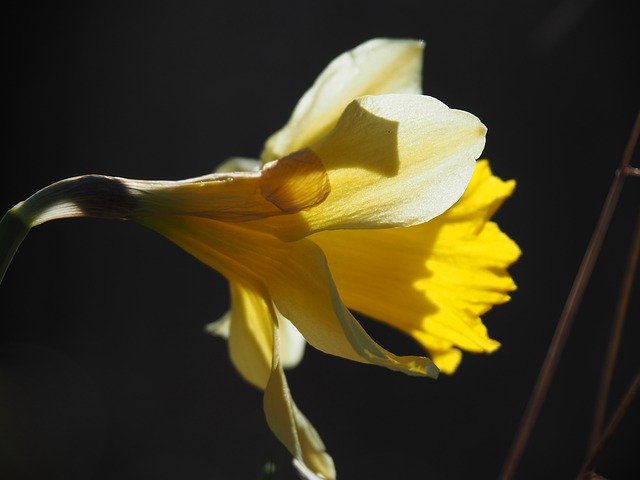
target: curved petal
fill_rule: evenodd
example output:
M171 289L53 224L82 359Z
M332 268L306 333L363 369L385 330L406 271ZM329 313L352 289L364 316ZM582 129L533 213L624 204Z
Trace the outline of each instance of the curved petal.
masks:
M332 458L326 453L326 449L320 437L309 421L300 411L292 399L283 369L279 353L279 337L278 330L274 329L274 340L273 361L270 378L264 393L263 405L268 425L277 437L287 448L294 457L321 478L329 480L337 478Z
M399 357L384 349L371 338L343 304L334 285L326 260L321 250L310 241L303 240L289 244L289 253L282 260L281 269L269 276L266 283L276 309L292 321L310 344L322 351L361 362L374 364L413 375L437 377L438 372L426 358L409 356Z
M245 157L230 157L216 166L215 172L218 173L247 172L256 172L260 170L261 164L259 160Z
M306 163L324 166L329 186L326 197L309 208L302 208L297 215L271 217L253 222L256 228L267 229L284 240L295 240L317 231L339 229L383 228L414 225L426 222L443 212L456 202L465 190L474 168L475 162L484 147L486 128L476 117L466 112L451 109L436 99L424 96L395 94L360 98L349 105L334 130L318 143L281 159L298 164ZM303 182L299 188L293 182L291 190L304 190ZM304 198L301 194L292 198Z
M437 100L426 96L394 94L360 98L349 105L332 132L316 144L265 165L259 172L220 173L177 182L123 180L130 191L136 192L135 218L139 220L157 215L176 215L193 216L229 222L246 222L248 228L266 231L286 241L297 240L316 231L348 228L361 229L416 225L430 220L451 206L462 194L471 176L475 162L484 146L486 128L471 114L449 108Z
M234 327L234 341L229 343L237 346L240 336L245 338L245 343L236 349L241 356L243 351L247 351L254 357L256 361L263 360L262 364L268 369L271 362L270 343L265 340L266 327L260 323L255 327L251 326L258 321L274 323L274 319L258 305L258 301L252 301L251 298L255 293L248 292L236 282L230 281L230 287L232 302L232 309L226 312L217 320L206 325L204 330L209 334L226 339L230 336L232 317L236 317L236 322L240 322L240 326ZM280 339L280 355L284 369L295 368L301 361L304 354L306 343L305 339L291 322L283 316L279 316L278 326ZM264 367L252 367L249 372L241 370L240 366L241 362L233 362L245 379L259 388L263 388L266 381L263 376L259 376L260 380L251 378L259 372L264 371ZM254 318L245 318L247 311L246 305L260 307L253 309ZM255 347L255 353L251 347ZM236 354L232 354L232 360ZM241 316L239 321L237 316Z
M273 346L273 327L275 320L270 306L264 295L252 288L247 288L237 282L230 282L231 300L229 337L229 351L232 362L236 368L247 381L260 389L265 389L270 375Z
M352 50L344 53L332 61L320 75L313 85L300 99L286 125L268 139L262 154L262 162L268 162L310 145L332 129L345 108L351 101L360 96L389 93L421 93L421 74L422 70L423 42L415 40L374 39L366 42Z
M305 240L287 243L267 234L245 228L240 224L231 224L194 217L149 217L140 220L144 224L157 231L206 264L217 270L231 280L237 281L260 290L264 286L278 311L292 322L309 343L323 352L360 362L379 365L413 375L437 376L437 370L429 360L423 357L399 357L385 350L371 339L343 304L338 295L322 251L312 242Z
M305 350L306 342L302 336L292 323L284 317L281 317L279 322L280 346L280 355L284 369L292 368L298 365L302 359ZM260 160L242 157L231 157L217 166L216 173L246 172L255 172L260 170L261 166ZM231 311L228 311L218 320L207 325L205 328L208 333L225 338L229 338L229 327L231 316ZM234 285L234 282L230 282L231 292L241 290L241 287ZM270 353L267 359L266 365L271 365ZM257 386L258 382L250 382ZM269 317L269 322L274 321ZM258 331L264 330L259 327Z
M237 282L231 282L232 306L230 317L230 331L229 344L231 357L235 366L245 379L257 387L264 390L263 402L267 423L276 436L299 462L323 479L334 479L336 475L333 462L316 430L296 406L291 396L284 373L280 332L284 327L278 324L285 319L275 311L268 296L258 290L242 286Z
M298 330L293 323L283 316L280 315L278 325L280 340L280 355L283 368L288 369L296 367L301 361L305 351L306 341L302 335Z
M430 353L432 359L441 370L447 373L453 372L462 358L457 347L474 352L493 352L500 344L490 339L479 317L493 306L509 299L508 293L516 287L506 269L520 254L519 247L487 219L513 191L514 181L505 182L492 175L487 162L479 161L468 189L455 206L429 223L401 229L322 232L311 237L325 252L339 292L348 307L396 327L417 339Z
M211 335L220 337L225 339L229 338L231 312L227 311L216 320L205 325L204 330Z

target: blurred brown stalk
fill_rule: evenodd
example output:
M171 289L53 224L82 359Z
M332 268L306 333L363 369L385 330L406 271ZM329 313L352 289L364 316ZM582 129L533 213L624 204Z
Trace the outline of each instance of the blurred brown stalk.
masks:
M619 166L616 171L597 223L567 298L534 388L527 405L517 432L499 478L503 480L510 480L514 475L546 397L559 360L583 297L619 199L626 178L630 176L638 176L638 168L629 166L640 136L640 111L630 134ZM625 291L631 289L635 267L629 266L631 273L626 273L621 292L602 378L594 420L594 431L589 456L582 470L589 470L595 466L595 459L590 459L593 455L600 452L621 420L638 390L633 381L631 386L603 434L600 433L603 421L611 376L614 368L618 345L629 297L625 298ZM629 259L633 258L635 245L638 241L634 239ZM636 231L637 238L640 226Z

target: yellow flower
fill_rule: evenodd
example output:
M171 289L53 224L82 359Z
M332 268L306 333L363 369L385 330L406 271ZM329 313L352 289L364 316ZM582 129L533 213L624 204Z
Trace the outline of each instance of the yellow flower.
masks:
M421 42L373 40L335 59L300 101L287 125L269 138L262 155L262 164L281 158L293 158L313 165L319 161L323 168L315 169L313 183L321 186L323 170L328 176L329 193L319 204L314 201L324 196L324 188L304 186L314 193L311 207L300 208L295 217L284 215L225 225L194 218L153 219L147 223L204 262L223 272L229 278L232 302L229 314L208 327L212 332L228 336L231 360L246 380L265 391L265 410L270 427L296 458L327 479L335 476L333 465L317 435L291 399L282 368L295 365L301 359L303 338L322 351L358 361L372 363L413 374L436 375L428 360L393 356L371 341L345 306L400 329L422 343L439 369L452 374L461 359L460 348L475 352L492 352L500 345L489 337L479 317L494 304L505 302L514 285L505 268L519 256L519 248L488 219L514 188L513 182L503 182L492 175L485 160L477 163L471 183L458 203L434 219L442 205L451 205L460 194L458 181L464 184L484 143L484 128L474 117L450 110L434 100L414 95L420 93L422 48ZM237 159L221 166L223 171L241 168L258 172L260 163ZM452 169L430 182L430 161ZM409 95L365 97L351 103L355 97L408 91ZM286 192L286 199L295 198L302 192ZM295 189L295 183L278 181Z
M506 301L514 285L505 268L519 256L519 248L488 219L515 186L492 176L486 161L476 162L484 146L486 129L476 117L421 94L422 43L414 40L372 40L336 58L300 100L287 124L268 139L260 162L237 158L221 167L217 173L178 182L142 181L99 176L76 177L54 184L13 208L4 220L19 219L27 228L59 217L90 216L132 219L155 230L230 280L231 311L208 329L228 337L231 361L246 380L264 391L264 411L270 428L296 459L297 464L321 478L335 478L335 467L316 431L293 402L282 367L295 365L302 356L305 341L323 352L416 375L436 377L439 369L451 374L460 362L460 349L476 352L493 352L499 344L489 338L479 317L495 304ZM425 347L432 358L394 355L369 337L348 309L359 311L408 333ZM0 246L11 243L3 240L0 228Z

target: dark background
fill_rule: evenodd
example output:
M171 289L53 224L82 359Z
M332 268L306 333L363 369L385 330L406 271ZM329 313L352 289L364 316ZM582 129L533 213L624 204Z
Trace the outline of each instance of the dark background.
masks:
M285 122L297 99L331 58L373 36L410 37L426 39L424 92L479 116L489 129L485 154L497 175L518 180L518 189L497 216L501 226L520 244L525 255L511 270L520 288L511 302L486 315L485 322L503 347L491 357L466 355L457 374L433 382L345 361L308 349L303 363L288 375L295 399L321 433L343 479L429 478L434 479L496 478L503 462L640 103L639 30L628 1L415 1L353 2L81 2L36 6L26 2L5 2L1 31L4 134L0 180L0 209L4 210L56 179L84 173L104 173L128 177L177 179L203 174L231 155L257 156L266 137ZM0 479L254 479L267 460L278 464L277 479L294 478L289 455L265 427L260 394L242 381L229 364L225 342L202 333L202 327L227 309L226 281L154 233L133 223L90 220L64 220L35 229L24 243L0 288ZM539 422L516 478L573 478L581 462L588 436L597 382L638 204L640 179L629 180ZM639 478L640 407L635 403L607 450L597 470L611 479ZM639 365L640 304L636 285L612 391L615 403ZM395 332L364 319L366 329L384 345L399 353L418 353L419 347Z

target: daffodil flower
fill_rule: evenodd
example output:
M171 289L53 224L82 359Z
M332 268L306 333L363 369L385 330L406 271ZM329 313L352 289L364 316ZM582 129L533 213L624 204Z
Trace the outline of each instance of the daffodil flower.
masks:
M449 108L434 98L421 95L422 41L375 39L335 58L300 100L287 124L267 140L261 160L233 159L215 173L182 181L145 181L93 175L66 179L42 190L9 211L0 225L1 275L30 227L55 219L78 216L130 219L152 228L230 280L231 308L223 318L207 327L210 332L227 337L231 360L244 379L264 391L264 407L267 423L306 474L328 479L336 478L334 465L315 429L294 403L282 368L298 364L306 343L326 353L362 363L378 365L413 375L437 377L439 370L452 373L461 359L461 350L492 353L499 345L489 337L479 317L496 303L504 302L515 287L506 269L519 255L518 247L489 219L515 185L492 176L486 161L476 162L484 148L486 128L473 114ZM351 314L350 309L387 323L407 333L424 346L430 357L396 356L374 341Z

